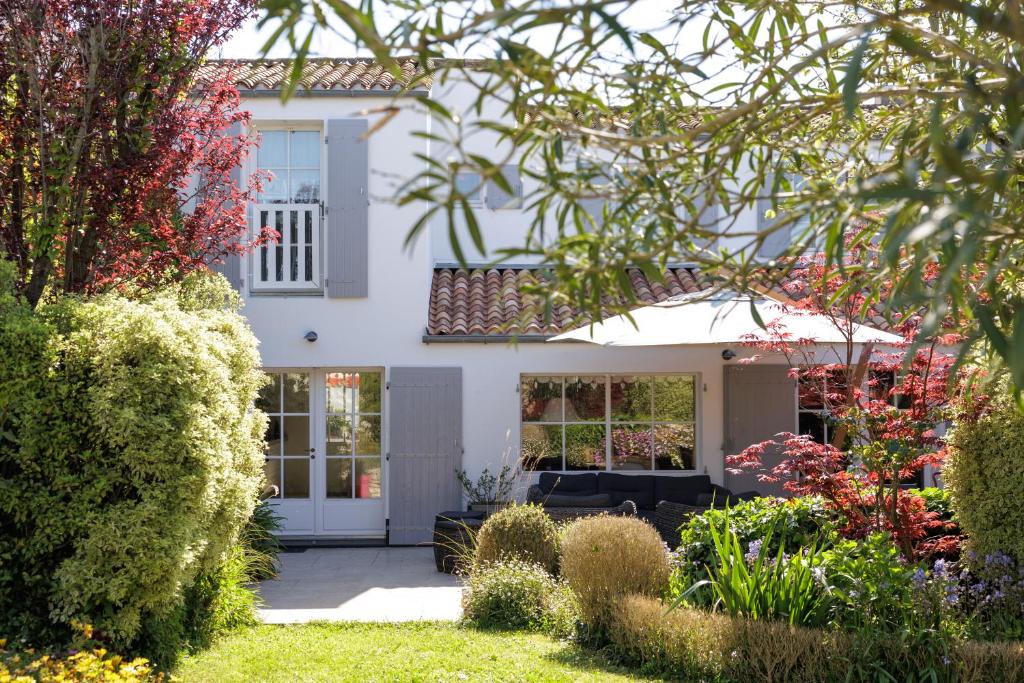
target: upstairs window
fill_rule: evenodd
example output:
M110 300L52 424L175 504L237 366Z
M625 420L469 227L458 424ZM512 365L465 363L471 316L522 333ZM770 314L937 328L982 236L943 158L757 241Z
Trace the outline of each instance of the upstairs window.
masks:
M278 232L279 241L259 247L252 255L252 282L255 290L288 290L319 289L321 282L321 156L323 145L320 129L260 129L260 143L256 156L258 169L267 176L252 212L254 234L266 227Z

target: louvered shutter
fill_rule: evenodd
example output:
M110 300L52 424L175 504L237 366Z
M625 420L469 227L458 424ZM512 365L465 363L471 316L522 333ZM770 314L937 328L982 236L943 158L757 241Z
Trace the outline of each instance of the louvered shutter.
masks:
M332 119L327 122L327 236L326 241L327 259L327 296L333 298L361 298L368 296L368 143L363 137L368 129L367 119Z

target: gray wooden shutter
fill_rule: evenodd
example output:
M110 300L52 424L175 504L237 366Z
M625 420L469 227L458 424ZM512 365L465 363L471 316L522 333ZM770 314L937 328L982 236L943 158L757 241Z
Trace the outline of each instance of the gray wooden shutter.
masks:
M422 367L397 367L390 370L389 389L389 543L397 545L409 545L431 541L434 519L438 513L461 509L462 497L455 471L461 468L462 454L462 368Z
M521 208L523 204L523 187L518 165L503 165L500 172L511 188L512 194L506 192L493 180L488 180L486 190L485 203L488 208L493 210L502 209L514 209Z
M789 377L789 365L724 365L725 401L725 435L724 456L738 454L750 445L771 439L781 432L796 432L798 428L796 381ZM755 490L764 495L784 496L788 494L783 487L783 482L764 482L757 479L763 471L745 471L739 474L729 473L726 465L725 486L735 493ZM761 462L767 470L781 461L781 449L775 448L765 452Z
M242 261L244 255L236 253L231 253L224 256L222 263L214 263L210 265L212 271L222 274L236 290L241 290L242 276ZM237 187L241 185L241 165L233 167L230 173L230 183ZM236 122L227 130L228 136L237 138L241 136L241 122ZM225 202L225 208L229 208L229 204ZM232 242L236 242L241 238L237 238Z
M367 119L332 119L327 122L327 188L326 197L327 211L326 260L327 296L333 298L359 298L368 296L368 184L369 178L368 143L363 137L368 129Z
M757 210L758 232L763 234L772 229L777 219L773 217L769 218L766 214L772 210L776 210L773 194L773 176L768 176L757 200ZM766 258L775 258L782 254L790 246L791 238L789 226L774 230L763 239L758 248L758 256Z

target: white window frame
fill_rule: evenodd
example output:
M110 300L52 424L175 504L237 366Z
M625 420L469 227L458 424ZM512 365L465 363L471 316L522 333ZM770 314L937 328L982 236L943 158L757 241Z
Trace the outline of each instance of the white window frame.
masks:
M477 181L476 196L472 197L467 196L467 204L473 207L482 207L484 203L485 184L482 174L476 171L460 171L456 173L456 186L458 186L458 178L461 177L475 176Z
M324 195L326 188L326 167L327 163L324 124L321 120L303 122L256 121L252 125L252 132L258 134L270 131L312 131L320 134L319 148L320 194L318 202L301 204L283 203L260 204L258 200L250 203L248 216L251 238L257 238L261 227L260 212L268 212L268 227L276 228L273 212L282 211L284 232L281 242L269 244L265 247L256 247L249 253L248 266L249 290L254 293L323 293L325 280ZM283 268L287 268L289 249L294 246L300 249L307 246L305 239L300 239L298 245L291 245L290 233L290 221L293 210L297 215L297 230L302 231L304 214L311 211L312 227L312 280L308 281L302 278L303 253L298 253L299 271L296 280L292 281L285 270L283 280L269 279L265 281L261 276L263 255L267 252L268 264L268 274L274 270L278 248L285 261ZM250 175L258 171L258 152L250 155L247 166ZM290 162L290 144L287 148Z
M701 472L703 467L702 448L702 412L703 384L700 372L587 372L521 373L517 385L517 410L519 417L519 447L521 456L523 425L558 426L562 428L561 470L535 470L569 474L592 471L632 475L649 474L688 476ZM694 389L694 415L693 422L659 421L654 419L653 410L650 421L633 421L611 420L611 393L612 379L620 377L649 377L655 380L660 377L689 377L693 379ZM653 428L658 425L676 425L691 424L693 428L693 469L645 469L641 470L617 469L613 468L611 430L615 425L648 424ZM564 429L570 425L602 425L605 430L605 468L600 470L566 470L566 459ZM522 385L524 379L539 378L560 378L562 382L561 405L562 415L558 422L523 422ZM566 398L565 391L566 379L577 377L599 377L603 379L605 390L604 421L568 421L565 414ZM654 456L652 452L652 468ZM652 388L652 403L654 393Z

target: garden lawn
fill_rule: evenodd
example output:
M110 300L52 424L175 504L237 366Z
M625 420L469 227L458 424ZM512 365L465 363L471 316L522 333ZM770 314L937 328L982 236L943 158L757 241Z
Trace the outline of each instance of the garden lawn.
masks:
M506 681L624 681L661 679L640 679L601 656L537 633L484 631L456 624L419 622L403 624L320 623L286 626L265 626L237 631L214 644L210 649L185 659L175 673L184 682L275 681Z

